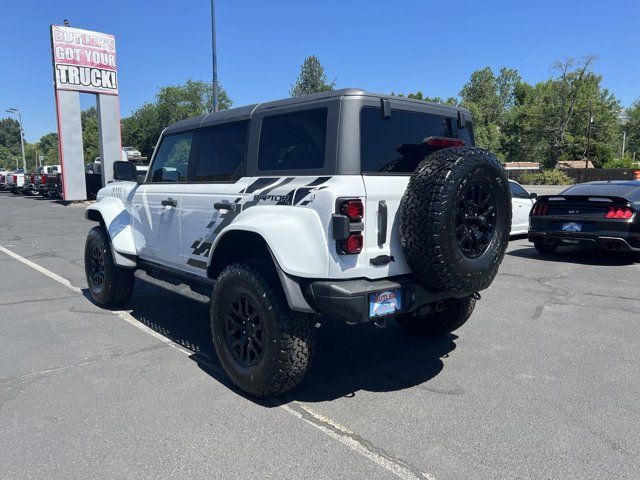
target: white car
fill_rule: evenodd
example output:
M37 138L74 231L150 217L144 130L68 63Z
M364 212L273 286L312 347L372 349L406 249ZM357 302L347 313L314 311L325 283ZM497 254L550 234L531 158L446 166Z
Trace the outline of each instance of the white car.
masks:
M519 235L528 233L529 223L529 215L538 194L530 193L518 183L512 180L509 180L509 184L512 198L512 218L511 235Z

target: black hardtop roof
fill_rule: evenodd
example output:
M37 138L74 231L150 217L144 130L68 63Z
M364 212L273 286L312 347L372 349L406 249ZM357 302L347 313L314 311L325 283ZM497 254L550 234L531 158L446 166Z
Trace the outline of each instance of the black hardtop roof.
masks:
M214 113L210 113L187 119L177 122L167 127L164 132L165 134L209 126L222 123L227 123L237 121L241 121L250 119L254 112L266 110L273 108L306 103L320 100L350 96L355 96L391 99L398 101L427 105L432 105L441 108L451 109L453 111L469 112L465 108L459 107L396 96L372 93L360 89L350 88L346 88L296 97L255 104L224 110Z

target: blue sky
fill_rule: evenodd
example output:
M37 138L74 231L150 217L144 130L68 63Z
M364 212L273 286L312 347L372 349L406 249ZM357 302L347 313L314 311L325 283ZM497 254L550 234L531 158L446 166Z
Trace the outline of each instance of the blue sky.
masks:
M420 90L431 96L455 96L474 70L485 66L517 68L525 80L531 83L547 78L554 60L594 54L599 58L594 70L604 75L604 84L627 106L640 96L640 64L637 47L640 43L640 0L608 1L541 0L525 2L510 0L441 2L410 0L383 1L373 0L314 1L295 0L217 0L219 78L237 106L287 96L304 57L312 53L319 57L331 79L336 78L338 87L357 87L378 92L404 92ZM0 112L9 107L21 107L27 139L33 141L56 128L48 25L68 17L72 26L114 34L117 40L121 104L123 116L152 99L159 86L180 83L189 78L211 80L209 0L154 1L114 0L108 2L79 0L3 0L0 6L0 44L4 45L0 62ZM82 100L85 108L94 100L88 96Z

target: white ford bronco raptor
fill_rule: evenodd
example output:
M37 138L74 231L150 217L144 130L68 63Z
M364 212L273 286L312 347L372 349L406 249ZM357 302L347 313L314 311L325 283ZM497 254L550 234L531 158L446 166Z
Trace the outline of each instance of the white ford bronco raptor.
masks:
M87 208L86 218L100 223L88 233L85 251L85 269L91 295L98 305L113 306L126 302L132 295L135 277L210 305L210 321L215 350L226 373L239 388L259 398L288 391L302 381L313 355L315 330L321 319L350 323L374 322L380 325L392 317L409 331L418 335L446 334L460 327L470 316L480 292L491 284L505 253L510 230L511 204L508 181L498 160L488 152L475 148L470 113L461 108L346 89L232 109L178 122L163 130L145 178L137 178L132 162L114 162L114 181L99 191L96 203Z

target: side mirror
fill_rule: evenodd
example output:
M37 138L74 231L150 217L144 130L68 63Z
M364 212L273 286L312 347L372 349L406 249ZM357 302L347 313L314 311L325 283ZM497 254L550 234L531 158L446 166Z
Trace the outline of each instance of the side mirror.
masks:
M127 181L136 181L136 174L137 174L135 166L133 163L126 161L117 161L113 163L114 176L114 180Z
M538 193L532 192L529 194L529 198L532 199L536 199L538 195L536 194Z

